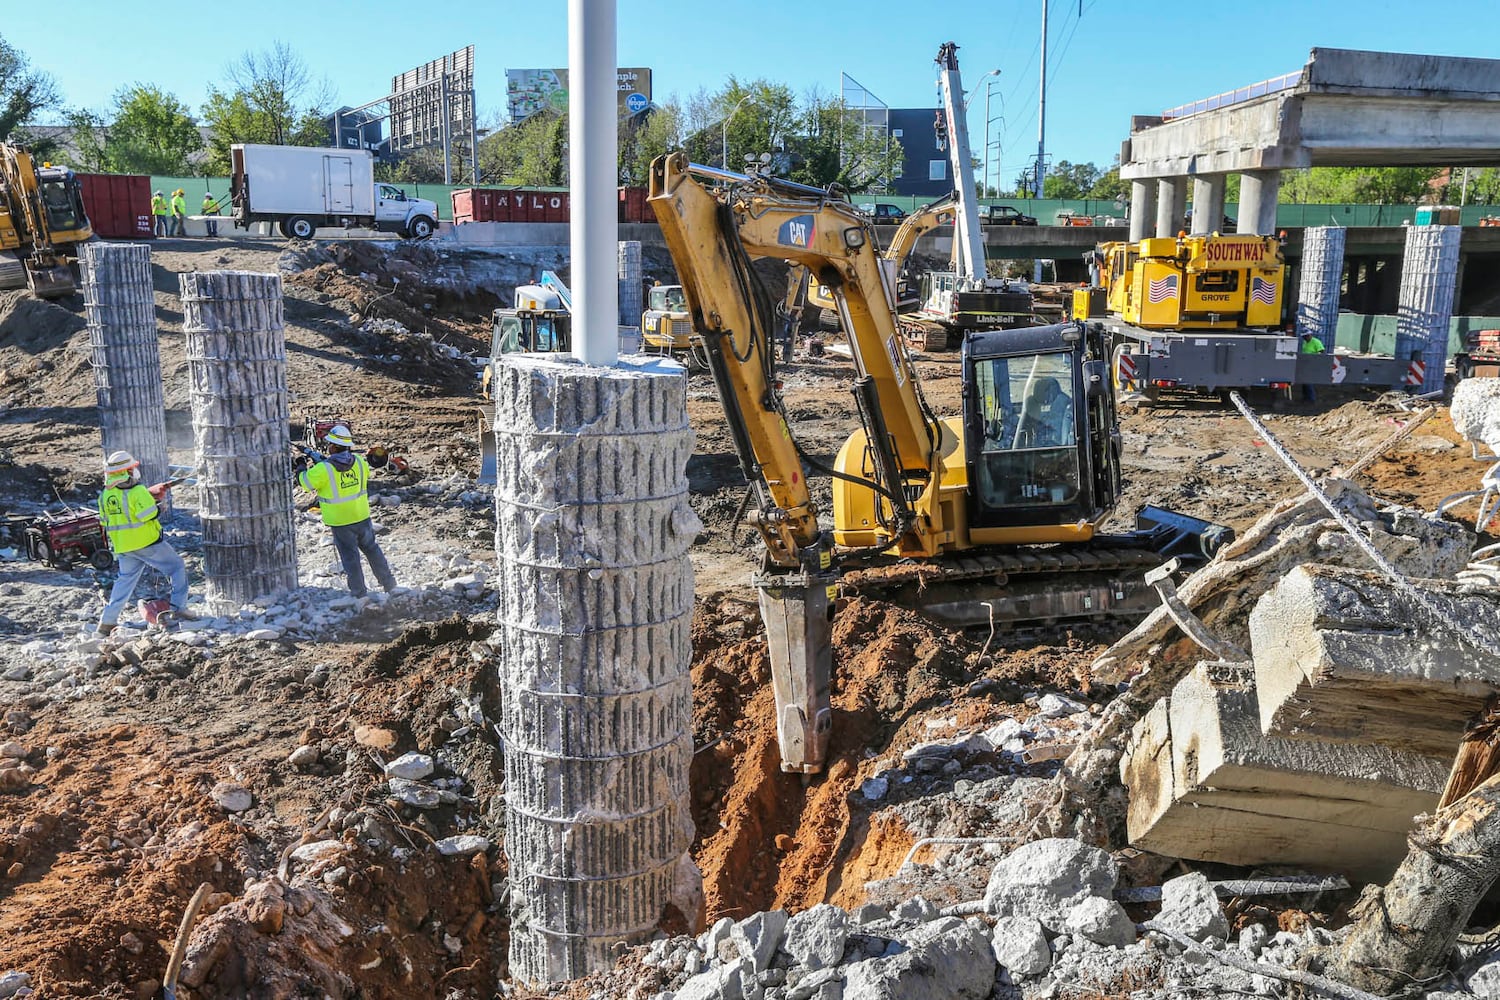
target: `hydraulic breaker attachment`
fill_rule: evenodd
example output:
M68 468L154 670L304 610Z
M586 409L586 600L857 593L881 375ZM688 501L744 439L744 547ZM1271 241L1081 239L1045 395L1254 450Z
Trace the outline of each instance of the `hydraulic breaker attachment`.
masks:
M830 553L821 544L803 551L804 565L798 570L769 566L755 577L762 617L767 632L782 771L814 774L823 771L832 727L830 688L832 661L831 625L838 573L831 569Z
M498 465L497 444L493 425L496 408L492 405L482 405L478 417L478 431L481 453L481 465L476 484L484 486L493 486L497 484Z

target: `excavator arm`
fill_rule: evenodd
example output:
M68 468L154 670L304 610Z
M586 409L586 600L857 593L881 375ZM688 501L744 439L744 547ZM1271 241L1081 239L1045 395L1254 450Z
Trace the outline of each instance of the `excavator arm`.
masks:
M959 199L957 193L950 193L918 209L904 219L883 255L886 260L891 262L898 273L918 240L933 229L953 221Z
M923 399L895 317L895 304L870 224L852 206L820 189L694 165L680 152L656 159L652 168L649 198L676 266L695 329L701 336L743 472L760 497L756 521L766 546L765 568L755 578L770 646L783 770L821 771L830 731L831 603L837 578L831 540L821 528L806 477L806 457L798 449L776 388L773 302L753 268L753 257L773 258L806 268L833 296L857 368L853 391L868 436L873 478L859 481L882 497L879 512L902 555L935 555L946 537L945 508L936 501L942 479L941 428Z

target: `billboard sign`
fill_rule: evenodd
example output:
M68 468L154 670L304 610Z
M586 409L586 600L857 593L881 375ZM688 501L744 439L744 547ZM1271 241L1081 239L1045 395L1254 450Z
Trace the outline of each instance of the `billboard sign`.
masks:
M390 99L391 149L397 151L429 146L440 146L444 143L443 112L446 105L449 121L447 136L469 136L475 128L475 111L472 100L474 85L474 47L471 45L392 78Z
M568 71L564 69L507 69L508 112L511 121L520 121L545 108L561 111L566 111L568 99ZM652 93L652 70L648 68L620 68L617 72L617 88L619 109L628 114L637 114L649 107Z

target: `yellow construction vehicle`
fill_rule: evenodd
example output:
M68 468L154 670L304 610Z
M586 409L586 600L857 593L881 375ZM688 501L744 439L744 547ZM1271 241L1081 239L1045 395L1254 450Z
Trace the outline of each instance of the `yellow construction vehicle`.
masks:
M1099 320L1107 333L1115 384L1133 399L1156 400L1163 390L1193 390L1212 393L1238 388L1265 394L1269 406L1294 385L1399 386L1409 374L1412 360L1346 352L1302 354L1296 334L1282 325L1287 270L1279 240L1271 236L1210 234L1102 244L1086 256L1094 278L1093 287L1074 292L1073 315L1078 320Z
M647 307L641 318L642 343L644 351L687 358L691 367L696 367L694 348L700 342L694 333L681 286L656 284L649 291Z
M953 223L957 194L951 193L917 209L903 219L889 245L881 255L882 265L885 269L888 282L895 291L897 312L905 312L920 305L917 292L905 274L906 261L919 239L934 228ZM808 304L832 313L836 326L836 314L834 298L828 290L818 283L815 276L810 276L806 295Z
M1106 289L1108 309L1129 324L1150 330L1193 329L1277 328L1280 324L1286 268L1278 239L1269 236L1209 234L1102 244L1096 253L1100 287Z
M0 287L11 288L27 287L40 298L62 297L76 291L77 246L94 236L84 207L79 182L71 169L45 164L38 169L28 149L19 145L0 142Z
M821 771L830 735L831 620L840 587L896 588L928 614L958 625L1142 614L1153 605L1142 574L1171 553L1204 555L1228 532L1170 512L1147 509L1137 532L1111 537L1096 532L1120 497L1120 438L1098 327L1078 323L968 334L962 354L963 412L941 419L929 407L898 325L893 289L869 220L845 200L822 189L695 165L680 153L658 158L652 165L649 198L680 278L693 327L700 336L742 470L753 492L754 519L766 549L763 567L754 579L768 636L783 770ZM851 388L861 423L829 468L801 450L783 407L776 370L773 300L751 263L758 256L805 267L827 289L849 341L856 372ZM807 480L810 473L833 480L832 531L825 530Z

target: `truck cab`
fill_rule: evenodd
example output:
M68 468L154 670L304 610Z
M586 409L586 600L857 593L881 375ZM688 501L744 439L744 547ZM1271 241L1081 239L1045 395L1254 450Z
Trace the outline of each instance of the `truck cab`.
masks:
M376 183L375 228L386 231L397 231L416 239L423 239L432 235L437 212L436 203L425 199L409 198L403 189L386 183Z

